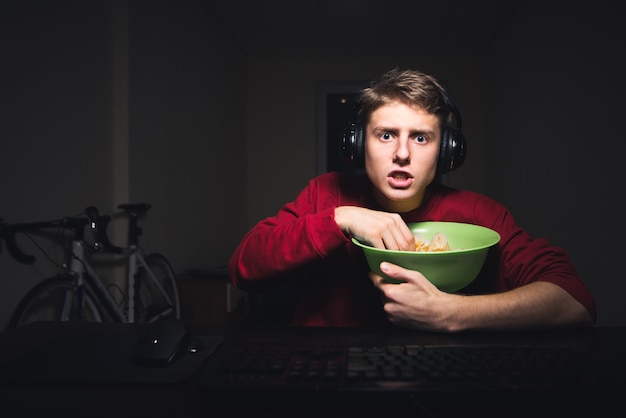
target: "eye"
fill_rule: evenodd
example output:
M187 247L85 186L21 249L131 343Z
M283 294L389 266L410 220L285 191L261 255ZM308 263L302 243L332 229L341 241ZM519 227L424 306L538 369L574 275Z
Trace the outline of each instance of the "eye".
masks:
M428 140L426 136L424 135L416 135L415 137L415 141L418 143L424 143L428 142Z
M379 138L385 141L388 141L392 139L392 135L388 132L382 132L379 137L381 137Z

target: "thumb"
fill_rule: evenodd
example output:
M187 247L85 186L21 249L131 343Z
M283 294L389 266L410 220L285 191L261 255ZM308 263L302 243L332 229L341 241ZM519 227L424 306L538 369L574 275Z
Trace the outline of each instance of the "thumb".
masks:
M407 276L408 270L405 269L395 264L388 262L381 262L380 267L381 272L389 279L398 282L406 282L406 278Z
M421 280L420 276L422 276L419 272L414 270L406 269L398 265L388 262L381 262L380 267L381 271L385 276L394 281L401 282L418 282ZM424 277L426 281L427 279Z

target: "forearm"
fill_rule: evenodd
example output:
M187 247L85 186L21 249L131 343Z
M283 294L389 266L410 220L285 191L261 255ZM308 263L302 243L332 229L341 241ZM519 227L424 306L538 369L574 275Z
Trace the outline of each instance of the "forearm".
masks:
M555 327L580 326L591 326L592 321L585 307L559 286L546 282L539 281L502 293L491 295L474 295L470 296L450 294L445 304L448 308L442 325L450 331L457 331L475 329L499 330L520 329L531 329Z
M236 285L240 286L246 281L255 281L279 277L311 262L324 257L335 248L346 243L347 239L338 227L332 218L332 210L286 220L278 218L265 220L253 228L243 239L231 257L229 266L231 277Z

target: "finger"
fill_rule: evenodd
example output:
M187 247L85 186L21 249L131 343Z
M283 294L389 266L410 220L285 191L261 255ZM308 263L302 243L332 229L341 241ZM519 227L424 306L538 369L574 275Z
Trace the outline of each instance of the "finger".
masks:
M380 266L382 273L388 277L402 282L419 286L422 289L432 291L438 290L436 286L429 281L420 271L407 269L400 266L387 262L382 262Z
M410 239L408 238L402 228L393 227L388 229L384 231L382 235L382 239L384 243L386 249L393 250L415 250L415 239L409 230Z
M398 244L398 249L404 251L415 251L416 247L415 238L413 234L409 231L407 236L406 231L398 231L398 236L396 236L396 241Z
M413 233L406 224L405 224L403 220L398 231L399 235L398 241L400 242L400 249L406 251L416 251L415 241L415 237Z
M378 288L379 288L384 284L386 283L384 277L372 271L370 271L369 275L370 279L374 285Z
M415 251L415 237L412 232L401 218L397 218L393 226L388 231L390 235L393 242L394 247L389 249L408 251Z
M376 239L372 239L365 241L367 242L372 246L376 248L385 249L387 248L386 245L384 238L380 238Z
M384 244L384 248L390 250L398 250L400 249L400 245L398 242L393 229L386 229L382 234L382 240Z
M416 276L421 275L417 271L406 269L398 265L388 262L381 262L380 267L382 273L391 279L397 280L401 282L416 282Z

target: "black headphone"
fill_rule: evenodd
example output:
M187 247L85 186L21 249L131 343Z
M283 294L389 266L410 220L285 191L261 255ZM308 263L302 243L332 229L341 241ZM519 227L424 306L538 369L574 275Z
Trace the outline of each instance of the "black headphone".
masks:
M466 159L466 141L464 136L461 131L462 121L460 113L456 107L450 100L445 92L442 89L440 92L444 102L451 112L455 120L456 127L446 127L443 131L438 158L437 169L437 174L440 175L448 173L460 167ZM342 160L350 165L361 169L365 167L364 144L365 137L363 124L359 122L356 123L352 122L346 130L340 142L339 151Z

